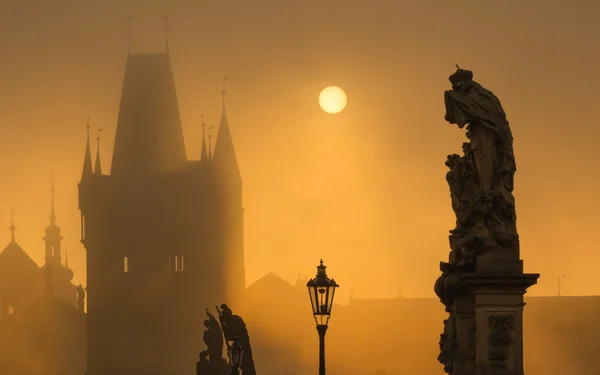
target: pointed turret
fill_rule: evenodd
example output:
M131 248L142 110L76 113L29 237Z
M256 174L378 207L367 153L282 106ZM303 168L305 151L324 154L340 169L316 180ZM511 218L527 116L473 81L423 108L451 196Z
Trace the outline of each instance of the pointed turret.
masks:
M202 121L202 143L201 156L201 160L204 161L208 159L208 154L206 141L205 134L205 128L204 115L201 115Z
M213 155L215 163L221 171L227 178L231 182L237 182L241 183L241 175L237 161L232 137L227 117L225 103L225 97L226 91L222 90L223 100L222 113Z
M111 175L120 178L161 173L183 167L187 160L174 81L169 56L165 53L157 54L130 54L128 58L122 91L111 170Z
M43 239L45 243L45 265L52 264L61 264L61 245L63 238L61 235L61 228L56 225L55 200L55 182L54 173L52 173L51 184L51 190L50 188L51 196L50 223L45 230L45 235Z
M104 130L102 129L98 129L98 135L96 139L97 141L97 151L95 163L94 172L95 175L102 175L102 171L100 153L100 133Z
M87 132L87 140L84 158L82 174L82 180L87 177L92 175L93 174L92 163L91 148L90 143L90 131L89 116L87 119L87 126L86 124Z
M209 159L213 157L212 146L212 130L213 126L211 126L209 127L208 138L208 157Z

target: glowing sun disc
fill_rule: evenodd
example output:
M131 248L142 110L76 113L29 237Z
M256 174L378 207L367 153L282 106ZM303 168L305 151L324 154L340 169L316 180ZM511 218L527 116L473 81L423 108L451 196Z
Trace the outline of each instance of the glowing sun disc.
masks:
M340 87L334 86L329 86L322 90L319 96L319 104L323 111L330 114L336 114L342 111L346 107L347 101L347 97L344 91Z

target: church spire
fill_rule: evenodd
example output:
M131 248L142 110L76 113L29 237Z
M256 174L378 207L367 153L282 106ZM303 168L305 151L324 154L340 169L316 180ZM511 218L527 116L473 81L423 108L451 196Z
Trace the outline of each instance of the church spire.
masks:
M225 83L229 79L224 77L222 94L223 98L223 105L220 123L214 150L214 155L215 163L227 177L232 182L237 182L241 183L241 177L234 148L233 141L227 117L225 103L225 94L226 96Z
M95 163L94 172L95 175L102 175L102 171L100 155L100 133L104 130L102 129L98 129L98 135L96 139L97 141L97 151Z
M11 224L10 228L11 234L11 242L15 242L15 228L16 230L15 221L15 210L14 208L10 210L11 214Z
M82 180L86 177L92 175L93 173L92 164L92 160L90 142L90 119L88 115L87 119L87 123L86 127L87 131L87 140L85 152L84 159L82 174Z
M51 199L50 222L45 231L45 236L42 238L45 243L45 264L59 264L61 259L61 244L62 238L60 234L61 228L56 225L55 202L55 175L53 170L51 180L51 186L50 190L51 194Z
M52 172L51 181L51 190L50 188L51 196L51 201L50 220L50 226L54 226L56 221L55 206L55 178L54 171Z
M213 126L211 126L209 127L208 140L208 158L212 158L212 132Z
M208 159L208 155L206 142L205 133L205 128L204 115L201 115L202 121L202 143L201 156L201 160L203 161Z

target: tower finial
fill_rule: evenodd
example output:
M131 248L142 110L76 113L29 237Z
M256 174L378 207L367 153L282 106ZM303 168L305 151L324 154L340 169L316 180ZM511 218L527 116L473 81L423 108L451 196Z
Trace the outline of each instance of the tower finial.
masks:
M164 26L165 38L165 42L166 52L169 53L169 36L170 28L169 21L169 17L168 15L164 15L163 18Z
M96 139L97 141L97 152L94 170L94 174L97 175L102 175L101 161L100 156L100 133L105 129L98 129L98 134Z
M131 41L132 29L131 24L133 17L130 13L126 16L127 28L126 30L127 34L127 50L129 56L131 53Z
M205 133L205 125L204 116L202 113L201 117L202 121L202 141L201 156L201 160L203 161L208 159L208 155L206 142Z
M87 135L86 146L85 150L83 167L82 172L82 180L87 177L93 174L93 169L91 152L90 141L90 118L88 115L87 119L86 128Z
M222 81L222 90L223 106L223 111L225 107L225 103L226 87L226 82L230 79L226 77L224 77Z
M50 221L50 225L55 225L56 218L55 211L55 175L54 171L52 171L51 178L51 186L50 190L51 194L51 204Z
M211 158L212 158L212 130L214 127L215 126L211 126L209 127L208 138L208 157Z
M15 228L16 230L15 221L15 216L16 212L14 208L13 207L10 211L11 215L11 224L10 228L11 234L11 241L14 242L15 240Z

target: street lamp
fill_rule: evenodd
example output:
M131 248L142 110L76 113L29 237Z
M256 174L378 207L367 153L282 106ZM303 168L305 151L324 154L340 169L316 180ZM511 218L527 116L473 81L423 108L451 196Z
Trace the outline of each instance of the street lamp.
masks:
M316 322L316 328L318 332L320 341L319 354L319 375L325 375L325 334L328 327L328 323L330 316L334 298L335 290L339 285L333 280L327 277L326 268L321 258L320 265L316 267L318 271L315 278L308 281L307 285L311 302L313 314Z
M228 349L228 353L230 360L230 364L232 368L232 374L238 374L241 367L243 358L244 350L243 346L240 343L238 338L234 338L231 345Z

